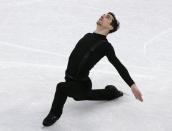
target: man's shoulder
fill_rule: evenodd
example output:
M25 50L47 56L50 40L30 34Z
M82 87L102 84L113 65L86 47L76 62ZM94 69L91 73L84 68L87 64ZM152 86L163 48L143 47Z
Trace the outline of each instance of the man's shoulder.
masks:
M87 33L83 36L89 36L93 34L89 32L90 33Z
M104 43L106 46L110 46L111 47L112 46L110 42L106 39L105 40L101 40L103 44Z
M82 39L88 38L93 34L91 33L87 33L83 35Z
M108 46L112 46L110 42L106 39L103 39L99 41L101 41L101 42L107 45L108 43ZM84 37L85 38L93 38L91 37L95 34L93 33L91 33L89 32L85 34Z
M107 51L114 50L114 48L112 44L108 41L106 43L106 49Z

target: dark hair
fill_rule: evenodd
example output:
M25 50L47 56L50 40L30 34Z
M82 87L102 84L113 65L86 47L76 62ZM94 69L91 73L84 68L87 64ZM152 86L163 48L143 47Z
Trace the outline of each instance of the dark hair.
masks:
M111 15L112 15L113 19L111 23L111 24L113 28L113 29L108 32L111 33L112 33L118 30L119 28L120 23L119 22L116 18L114 14L115 13L109 12L107 13Z

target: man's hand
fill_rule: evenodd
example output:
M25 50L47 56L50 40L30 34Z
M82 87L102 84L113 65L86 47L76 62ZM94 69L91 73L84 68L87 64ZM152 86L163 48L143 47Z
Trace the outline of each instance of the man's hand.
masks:
M142 94L141 93L135 84L134 83L131 87L132 93L134 94L135 98L141 101L142 103L143 101Z

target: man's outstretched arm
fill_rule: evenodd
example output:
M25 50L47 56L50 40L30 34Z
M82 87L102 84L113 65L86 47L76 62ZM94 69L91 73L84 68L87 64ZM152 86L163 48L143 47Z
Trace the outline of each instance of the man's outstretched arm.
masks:
M116 68L118 72L123 79L130 87L132 92L136 99L140 100L142 102L143 100L142 95L135 83L132 79L128 71L125 66L121 63L119 59L116 57L115 52L112 46L110 45L106 54L108 59L112 65Z

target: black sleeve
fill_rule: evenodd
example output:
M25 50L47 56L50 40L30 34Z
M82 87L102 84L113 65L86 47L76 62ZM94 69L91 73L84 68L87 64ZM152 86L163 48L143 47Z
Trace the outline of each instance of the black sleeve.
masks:
M109 42L109 46L108 46L106 51L106 55L111 64L115 67L120 75L123 79L128 85L128 86L132 86L130 85L134 84L134 82L130 76L129 72L128 71L125 66L121 63L119 59L116 57L114 49L110 43Z

